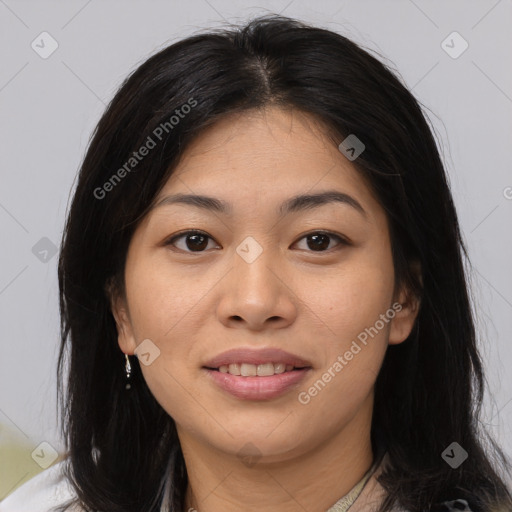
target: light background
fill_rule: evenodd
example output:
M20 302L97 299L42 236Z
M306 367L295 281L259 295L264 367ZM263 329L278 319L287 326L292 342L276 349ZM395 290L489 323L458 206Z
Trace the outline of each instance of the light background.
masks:
M0 263L0 499L41 470L30 455L41 442L47 442L60 452L63 448L58 429L56 413L56 364L59 336L56 255L43 263L31 250L43 236L59 245L70 192L91 132L120 83L134 68L157 50L195 32L270 12L279 13L332 29L383 55L424 105L440 139L441 150L449 176L463 232L475 270L473 282L482 352L487 369L490 393L486 398L484 421L508 453L512 454L512 271L512 175L511 170L512 98L512 8L511 1L335 0L230 1L226 0L150 1L46 1L0 0L0 227L1 236ZM470 44L467 50L455 60L440 45L455 30ZM45 60L30 45L45 30L58 42L58 49Z

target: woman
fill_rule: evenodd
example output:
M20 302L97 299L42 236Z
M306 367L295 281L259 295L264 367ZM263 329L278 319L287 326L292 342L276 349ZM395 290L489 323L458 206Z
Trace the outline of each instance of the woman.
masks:
M512 510L512 496L497 471L510 468L504 455L491 439L485 444L478 420L484 381L463 264L466 254L445 172L433 136L416 99L384 65L344 36L275 15L256 19L243 28L196 35L172 45L148 59L125 81L98 124L82 166L63 238L59 269L62 327L59 378L69 357L67 398L62 401L69 458L27 484L39 503L59 491L60 510L219 512L244 510L333 512L469 510L475 512ZM0 511L16 511L14 496ZM67 498L75 498L76 508L65 508Z

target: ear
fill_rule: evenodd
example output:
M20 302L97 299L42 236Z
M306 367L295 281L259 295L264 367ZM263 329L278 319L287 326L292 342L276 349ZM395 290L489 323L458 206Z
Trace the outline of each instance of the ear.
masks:
M411 290L403 288L395 295L393 304L397 303L401 306L394 306L395 316L391 321L391 325L389 333L389 344L393 345L401 343L407 339L413 329L420 307L421 302L419 297L413 294ZM420 262L416 261L411 264L411 270L416 276L422 287L423 283L421 273L421 267Z
M135 339L126 300L125 294L120 291L113 278L110 278L105 286L105 292L110 303L111 310L116 323L118 338L118 344L122 352L129 355L133 355L137 345Z

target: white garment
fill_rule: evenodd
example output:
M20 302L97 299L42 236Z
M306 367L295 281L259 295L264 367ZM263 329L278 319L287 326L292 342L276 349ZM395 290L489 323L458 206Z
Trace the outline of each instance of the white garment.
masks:
M74 493L71 485L61 472L66 461L61 461L38 474L22 485L0 502L0 512L51 512L54 507L65 503L76 496ZM71 509L70 509L78 512L77 508Z

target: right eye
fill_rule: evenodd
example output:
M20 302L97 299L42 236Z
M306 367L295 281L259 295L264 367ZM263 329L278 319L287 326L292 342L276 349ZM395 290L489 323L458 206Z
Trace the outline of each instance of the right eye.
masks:
M208 245L208 239L213 240L207 233L201 231L195 230L188 230L175 235L166 241L164 245L167 246L171 245L178 248L180 251L187 252L204 252ZM177 247L176 242L181 239L185 239L185 247Z

